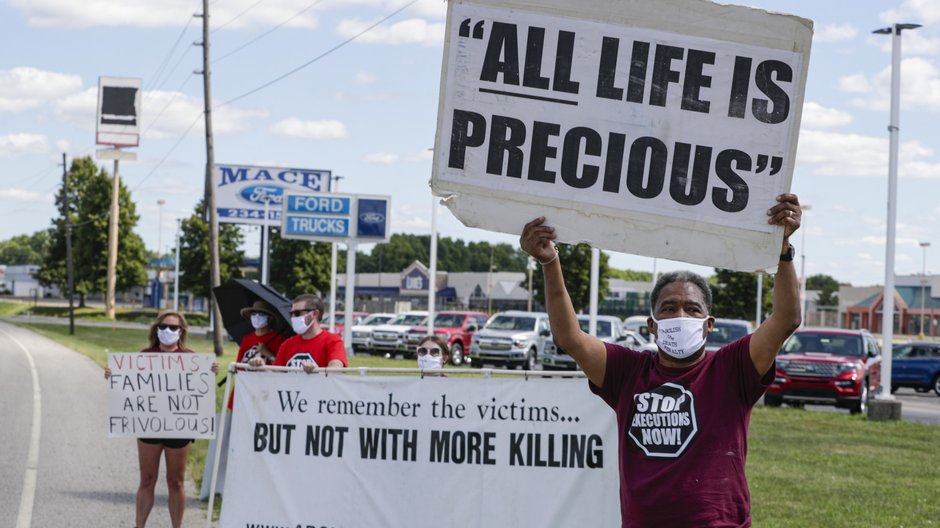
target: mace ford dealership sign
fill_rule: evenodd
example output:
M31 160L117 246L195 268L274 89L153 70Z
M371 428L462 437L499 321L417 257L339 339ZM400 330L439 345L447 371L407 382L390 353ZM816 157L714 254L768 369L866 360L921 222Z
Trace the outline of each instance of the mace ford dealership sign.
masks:
M220 222L261 225L264 223L265 203L268 202L268 226L281 226L281 214L283 199L286 192L329 192L331 183L331 171L323 170L219 164L215 164L213 173L216 190L216 206Z
M386 196L331 194L300 194L288 193L284 195L281 229L281 237L315 241L338 242L355 240L361 242L387 242L390 237L389 219L390 207L390 198Z
M720 5L698 0L628 2L547 0L538 4L516 0L449 1L432 189L465 225L518 234L525 223L543 214L564 242L585 241L602 248L740 270L773 269L777 262L783 230L767 224L766 212L778 195L790 189L812 33L812 21L750 8Z

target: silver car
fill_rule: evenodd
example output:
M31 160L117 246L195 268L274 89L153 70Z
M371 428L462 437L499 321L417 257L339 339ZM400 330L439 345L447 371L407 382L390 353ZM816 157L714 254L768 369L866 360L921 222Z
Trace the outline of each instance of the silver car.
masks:
M476 332L471 340L470 355L470 364L475 367L482 367L483 363L520 367L527 370L534 370L544 351L545 343L551 334L547 314L543 312L507 311L496 314L488 321L483 329Z

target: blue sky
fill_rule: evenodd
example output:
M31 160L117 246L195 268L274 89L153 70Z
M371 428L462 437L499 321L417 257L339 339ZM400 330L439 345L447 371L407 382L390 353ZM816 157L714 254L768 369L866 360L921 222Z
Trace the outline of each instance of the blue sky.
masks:
M132 191L141 218L137 231L150 249L171 247L177 218L188 215L202 195L205 159L201 78L191 73L201 68L201 21L191 16L202 8L199 0L1 0L0 37L5 52L0 61L0 210L4 211L0 240L48 227L56 214L53 195L61 180L61 153L72 157L93 153L96 93L98 76L141 77L144 85L143 129L137 162L121 163L122 178ZM747 5L811 18L816 23L793 188L812 207L794 241L799 255L805 247L807 275L823 273L860 287L884 282L891 37L871 34L871 30L898 22L922 23L924 28L904 33L903 46L896 271L900 275L921 273L923 251L918 242L932 242L927 251L927 272L940 270L940 151L940 3L933 0L753 0ZM446 6L441 0L418 0L378 26L285 79L214 110L217 162L327 169L340 176L338 192L391 195L393 232L430 233L430 148L434 143ZM318 57L407 4L409 0L214 0L211 5L214 104L230 101ZM515 237L463 227L445 208L439 208L439 234L462 239L516 243ZM653 259L612 252L614 267L652 271ZM248 253L257 253L258 228L246 228ZM658 260L658 271L688 268L684 263ZM691 267L707 275L711 269Z

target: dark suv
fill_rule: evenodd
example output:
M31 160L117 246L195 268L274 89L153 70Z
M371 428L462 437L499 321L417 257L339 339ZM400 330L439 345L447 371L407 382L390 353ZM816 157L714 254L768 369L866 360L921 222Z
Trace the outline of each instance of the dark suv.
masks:
M819 404L847 408L854 414L866 412L869 396L879 387L881 361L880 350L876 341L867 330L858 330L819 328L804 328L798 330L786 341L776 361L775 379L764 396L765 405L778 406L784 403L799 406L803 404Z

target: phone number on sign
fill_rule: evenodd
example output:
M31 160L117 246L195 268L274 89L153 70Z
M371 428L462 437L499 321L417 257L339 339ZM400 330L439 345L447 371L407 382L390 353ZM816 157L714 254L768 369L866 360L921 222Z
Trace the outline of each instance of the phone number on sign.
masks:
M226 218L256 219L260 220L264 219L264 211L256 209L232 208L219 208L218 213L219 217ZM281 211L273 210L268 212L268 219L280 221L281 215Z

